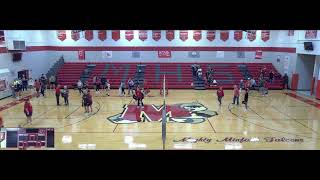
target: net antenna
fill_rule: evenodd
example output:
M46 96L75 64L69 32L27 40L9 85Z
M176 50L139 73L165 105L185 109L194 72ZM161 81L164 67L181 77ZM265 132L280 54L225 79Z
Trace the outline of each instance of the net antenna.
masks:
M166 136L166 122L167 118L166 115L166 92L165 94L166 88L166 79L164 74L163 81L163 101L162 116L162 138L163 146L163 150L165 150Z

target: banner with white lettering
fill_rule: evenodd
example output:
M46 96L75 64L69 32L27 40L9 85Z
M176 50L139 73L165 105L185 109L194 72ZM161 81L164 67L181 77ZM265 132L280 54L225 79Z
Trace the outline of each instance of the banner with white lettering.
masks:
M234 33L234 38L237 42L238 41L242 40L243 36L243 31L241 30L235 30Z
M156 41L160 40L161 38L161 31L159 30L153 30L152 33L152 38Z
M126 30L125 33L125 40L126 38L129 42L130 41L134 39L134 31L132 30Z
M158 51L158 57L161 58L171 58L171 51L163 50L165 51Z
M220 31L220 39L223 41L225 41L229 39L229 31Z
M254 41L256 38L256 30L248 30L247 33L247 39L250 41Z
M80 30L72 30L71 33L71 38L75 41L79 40L80 38Z
M172 41L174 38L174 30L166 30L166 39L170 41Z
M197 41L201 40L202 36L202 31L200 30L194 30L193 33L193 38L196 42Z
M188 30L180 30L180 38L182 41L186 41L188 38Z
M112 38L114 41L118 41L120 38L120 30L112 30Z
M262 59L262 51L260 50L256 50L255 55L255 59Z
M261 39L265 42L269 40L270 38L270 30L261 30Z
M316 39L317 35L317 30L306 30L305 35L305 39Z
M216 31L214 30L208 30L207 33L207 38L209 41L213 41L215 38Z
M78 52L78 56L79 60L85 60L85 50L79 50Z
M106 40L107 36L107 31L105 30L99 30L98 33L98 39L102 41Z
M139 39L143 41L144 41L148 38L147 35L147 31L145 30L139 30Z
M93 30L86 30L85 33L85 39L89 41L91 41L92 40L94 35L93 34Z
M57 36L60 41L64 41L66 38L66 30L57 30Z

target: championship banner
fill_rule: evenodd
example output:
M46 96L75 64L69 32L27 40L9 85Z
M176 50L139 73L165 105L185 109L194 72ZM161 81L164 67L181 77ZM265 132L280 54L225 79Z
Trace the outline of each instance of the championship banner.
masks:
M174 34L175 36L174 30L167 30L166 33L166 39L170 41L172 41L174 38Z
M316 39L317 35L317 30L306 30L305 35L305 39Z
M71 33L71 38L75 41L79 40L80 38L80 30L72 30Z
M2 43L3 45L5 41L4 30L1 30L0 33L0 46Z
M235 30L234 33L234 38L237 42L238 41L242 40L243 36L243 31L241 30Z
M102 41L106 40L107 36L107 31L105 30L99 30L98 33L98 39Z
M207 38L209 41L213 41L215 39L215 35L216 31L214 30L208 30L207 33Z
M160 40L161 38L161 31L159 30L153 30L152 33L152 38L156 41Z
M93 38L93 30L85 30L85 39L89 41L91 41Z
M294 30L288 30L288 36L294 36Z
M247 33L247 39L249 39L249 41L254 41L256 38L256 30L248 30Z
M120 38L120 30L112 30L112 38L114 41L118 41Z
M270 30L262 30L261 33L261 39L265 42L269 40L270 38Z
M180 36L180 38L183 42L184 41L188 39L188 30L180 30L180 34L179 32Z
M262 59L262 51L261 50L257 50L255 54L255 59Z
M158 57L161 58L171 58L171 51L158 51Z
M79 50L78 52L78 56L79 60L85 60L85 50Z
M225 41L229 39L229 31L220 31L220 39L223 41Z
M128 39L126 40L131 41L133 38L134 40L134 31L132 30L126 30L125 33L125 39Z
M202 31L200 30L194 30L193 33L193 38L196 42L197 41L201 40L202 36Z
M59 40L64 41L66 38L66 30L57 30L57 36Z
M145 30L139 30L139 39L143 41L144 41L148 38L147 35L147 31Z

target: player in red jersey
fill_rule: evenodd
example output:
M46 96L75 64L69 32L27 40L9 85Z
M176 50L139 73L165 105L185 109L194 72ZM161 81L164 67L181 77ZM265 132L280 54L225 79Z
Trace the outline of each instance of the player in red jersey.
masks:
M25 102L24 107L24 112L27 118L27 122L28 124L30 123L31 125L32 121L32 117L33 109L29 99L28 98Z

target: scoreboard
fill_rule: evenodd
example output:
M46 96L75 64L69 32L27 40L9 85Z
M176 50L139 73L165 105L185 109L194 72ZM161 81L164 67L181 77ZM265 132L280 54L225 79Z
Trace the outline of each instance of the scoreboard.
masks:
M1 131L1 148L11 148L26 149L30 148L41 149L54 148L54 129L52 128L2 128Z

